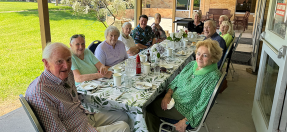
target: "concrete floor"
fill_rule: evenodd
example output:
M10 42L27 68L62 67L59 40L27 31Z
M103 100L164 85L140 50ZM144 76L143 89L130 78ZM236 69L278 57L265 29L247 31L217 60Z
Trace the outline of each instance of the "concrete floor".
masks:
M223 93L218 95L217 100L218 103L214 105L208 116L206 120L210 132L256 132L254 124L252 118L251 114L253 103L254 95L256 84L257 76L250 74L246 72L246 68L250 68L250 66L240 65L234 64L235 72L234 78L232 79L230 72L227 77L228 85L227 89ZM205 129L203 129L199 132L205 132Z

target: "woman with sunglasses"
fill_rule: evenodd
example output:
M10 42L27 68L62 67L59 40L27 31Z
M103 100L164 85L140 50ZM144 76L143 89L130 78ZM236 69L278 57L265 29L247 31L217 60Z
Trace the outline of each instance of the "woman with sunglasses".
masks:
M113 66L123 61L128 58L127 51L126 53L125 45L122 41L118 40L118 38L120 35L120 31L114 26L109 26L105 31L105 38L107 39L100 44L99 44L94 54L95 54L96 58L103 64L109 67Z
M105 77L108 78L110 78L112 74L112 72L107 70L109 69L99 61L93 54L90 50L85 48L85 36L80 34L75 34L77 35L73 35L70 40L70 44L72 55L72 65L71 69L73 72L75 81L75 85L77 85L84 81L87 81Z

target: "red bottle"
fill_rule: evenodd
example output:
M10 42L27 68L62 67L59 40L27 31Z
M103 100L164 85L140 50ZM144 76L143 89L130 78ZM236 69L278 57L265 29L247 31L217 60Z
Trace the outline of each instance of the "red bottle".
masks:
M139 54L136 56L136 74L140 74L141 72L141 66Z

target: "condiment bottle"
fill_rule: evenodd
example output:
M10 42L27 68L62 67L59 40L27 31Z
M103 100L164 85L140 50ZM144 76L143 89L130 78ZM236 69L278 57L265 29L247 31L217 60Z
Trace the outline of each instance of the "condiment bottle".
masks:
M141 72L141 66L139 54L136 56L136 74L140 74Z
M150 56L149 49L147 55L146 53L147 57L147 61L150 63L151 63L150 58Z

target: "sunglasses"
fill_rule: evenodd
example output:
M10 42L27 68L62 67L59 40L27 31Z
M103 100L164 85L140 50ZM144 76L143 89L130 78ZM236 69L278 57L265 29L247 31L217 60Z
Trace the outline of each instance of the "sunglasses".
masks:
M83 34L77 34L73 35L70 39L70 44L72 40L72 39L76 38L81 37L85 39L85 35Z

